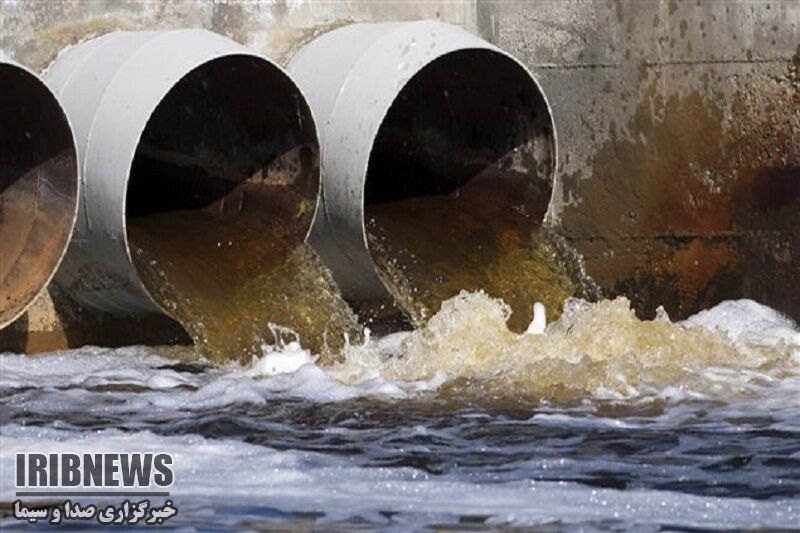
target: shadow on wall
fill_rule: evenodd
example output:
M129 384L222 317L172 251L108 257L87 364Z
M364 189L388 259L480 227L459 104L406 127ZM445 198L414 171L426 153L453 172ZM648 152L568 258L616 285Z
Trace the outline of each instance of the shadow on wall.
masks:
M117 316L83 308L55 285L51 284L50 288L38 299L30 309L13 323L0 331L0 352L33 353L91 345L115 347L140 344L147 345L190 345L192 341L181 326L165 315L151 314L136 316Z

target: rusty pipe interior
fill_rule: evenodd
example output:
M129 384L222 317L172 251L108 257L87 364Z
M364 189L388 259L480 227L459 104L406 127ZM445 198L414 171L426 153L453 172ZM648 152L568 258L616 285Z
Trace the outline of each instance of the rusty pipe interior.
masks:
M65 252L71 236L77 210L79 186L78 162L73 134L67 117L54 95L38 77L16 64L0 62L0 188L0 241L2 248L0 255L0 328L9 324L23 313L52 278Z

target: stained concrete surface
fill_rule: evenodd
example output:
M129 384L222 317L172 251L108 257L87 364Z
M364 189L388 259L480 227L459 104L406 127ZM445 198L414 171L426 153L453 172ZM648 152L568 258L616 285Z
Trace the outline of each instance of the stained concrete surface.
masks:
M800 97L797 86L800 64L800 0L663 0L411 1L208 2L24 1L0 1L0 49L37 71L45 69L63 47L116 29L154 29L202 27L222 33L283 63L303 44L322 32L352 22L435 18L465 27L519 57L538 77L553 107L559 143L559 185L548 218L585 259L587 273L598 282L606 296L626 294L643 317L651 316L660 304L676 319L728 298L751 297L800 319L800 113ZM103 343L130 342L112 333L120 324L134 336L159 329L146 320L89 316L54 291L0 337L1 349L13 342L34 350L86 342ZM179 334L165 326L164 341L175 340ZM74 333L62 335L66 324Z
M531 2L478 2L479 29L484 36L522 59L536 73L551 101L559 136L561 190L551 212L554 221L585 259L588 271L609 295L628 294L640 314L650 317L660 303L677 319L728 298L750 297L799 318L800 314L800 128L800 94L797 89L800 48L800 3L794 0L762 1L689 0L641 1L552 1Z

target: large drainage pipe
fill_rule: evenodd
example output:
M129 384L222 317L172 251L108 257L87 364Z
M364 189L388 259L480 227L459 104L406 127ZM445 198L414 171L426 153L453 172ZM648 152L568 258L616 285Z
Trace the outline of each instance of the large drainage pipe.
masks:
M74 138L68 118L54 95L36 75L18 64L0 60L0 176L0 330L22 315L52 278L67 248L72 232L77 210L79 187L78 164Z
M553 283L551 273L541 274L542 249L533 240L548 211L554 183L557 139L547 100L533 76L519 61L492 45L457 27L431 21L406 23L357 24L326 33L298 51L288 68L307 96L319 122L323 151L323 195L310 240L332 271L345 296L372 310L393 295L416 322L424 322L443 300L463 289L485 289L513 304L520 329L530 320L531 297L540 299ZM560 306L563 290L553 298ZM525 278L521 286L510 280Z
M56 280L81 303L107 312L125 315L164 311L174 316L180 311L182 291L201 293L208 305L220 305L215 314L229 316L237 311L223 308L233 289L223 281L239 282L263 257L231 252L243 239L261 239L259 250L266 255L276 238L285 243L303 242L311 227L319 189L318 144L313 116L298 88L276 64L228 39L203 29L159 32L114 32L75 46L60 55L46 77L62 100L75 127L84 182L74 240ZM199 328L211 327L196 316ZM159 271L149 271L150 264L157 265Z

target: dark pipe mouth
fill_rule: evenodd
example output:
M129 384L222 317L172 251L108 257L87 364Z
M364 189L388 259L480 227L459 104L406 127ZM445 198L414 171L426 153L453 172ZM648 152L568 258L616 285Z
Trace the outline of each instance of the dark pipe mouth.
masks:
M77 207L79 184L77 156L69 121L56 99L40 79L15 65L0 63L0 115L2 119L0 130L0 241L2 248L0 255L0 327L9 323L22 313L51 279L63 256L71 236Z
M371 256L386 287L403 305L418 325L438 309L441 302L463 290L487 290L511 303L515 289L501 278L510 274L514 260L519 268L537 267L536 230L541 227L552 197L556 153L555 136L547 101L531 75L513 59L495 50L469 49L449 53L431 62L410 79L396 98L381 125L372 148L365 186L365 224ZM408 308L420 305L425 312Z
M197 280L205 276L204 269L221 269L229 256L215 263L215 249L225 247L239 236L260 234L266 248L275 239L288 246L304 242L312 224L319 190L319 147L312 114L298 88L279 68L261 58L245 55L230 55L211 60L188 73L169 91L150 117L139 142L132 164L126 198L126 231L134 263L146 289L152 295L159 290L145 274L137 253L166 262L184 260L186 269L197 271ZM238 261L258 261L259 257L240 257Z
M368 217L374 206L422 197L455 197L477 191L491 194L485 200L511 207L528 219L531 226L539 226L547 212L552 194L555 163L555 138L552 119L545 97L527 71L513 59L499 52L480 49L469 49L449 53L428 64L407 83L395 99L381 125L372 148L365 187L365 210Z

